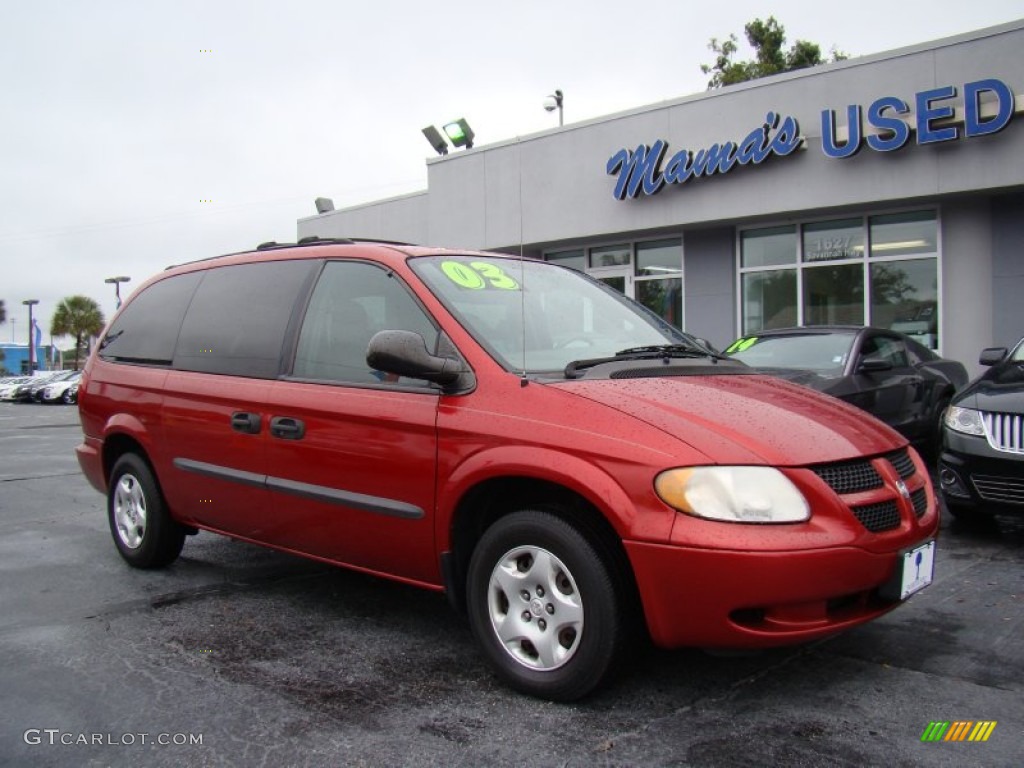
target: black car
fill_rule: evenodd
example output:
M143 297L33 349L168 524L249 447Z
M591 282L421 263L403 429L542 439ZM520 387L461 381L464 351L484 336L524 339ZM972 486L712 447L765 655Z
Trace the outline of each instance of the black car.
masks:
M944 359L913 339L899 332L872 327L850 326L816 326L768 330L745 336L732 343L724 353L760 370L829 394L861 408L894 428L936 457L941 444L942 417L955 392L969 381L967 371L960 362Z
M939 469L940 488L949 511L958 518L986 516L994 512L1024 513L1024 337L1009 354L1004 347L984 349L978 362L991 368L954 398L944 420L944 440Z

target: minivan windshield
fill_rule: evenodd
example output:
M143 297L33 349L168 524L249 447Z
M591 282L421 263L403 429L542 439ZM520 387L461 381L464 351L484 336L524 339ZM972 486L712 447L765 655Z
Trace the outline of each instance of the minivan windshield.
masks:
M638 347L696 343L693 339L639 305L601 283L571 269L540 261L493 257L446 255L412 258L409 263L418 276L479 343L507 369L532 373L563 371L569 363L585 358L613 357L619 351Z

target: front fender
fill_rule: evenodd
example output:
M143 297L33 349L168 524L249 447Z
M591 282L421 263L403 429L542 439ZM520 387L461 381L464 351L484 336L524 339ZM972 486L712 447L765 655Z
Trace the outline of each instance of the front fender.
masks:
M637 484L636 498L632 498L625 488L605 467L570 454L534 446L496 446L468 456L453 469L438 490L436 533L439 550L445 551L451 548L451 523L460 502L474 487L486 481L499 478L519 477L545 481L564 487L585 499L605 517L622 539L640 539L658 542L669 542L674 513L658 500L653 491L653 477L648 478L650 471L635 465L619 467L623 473L617 475Z

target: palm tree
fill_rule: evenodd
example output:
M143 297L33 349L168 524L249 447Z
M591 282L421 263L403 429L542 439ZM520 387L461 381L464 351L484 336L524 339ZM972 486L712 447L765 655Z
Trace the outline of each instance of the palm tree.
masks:
M57 306L51 324L50 333L55 336L70 335L75 337L75 348L74 369L78 370L79 352L83 345L83 339L88 339L99 334L105 325L105 320L102 312L97 302L90 298L79 295L64 298Z

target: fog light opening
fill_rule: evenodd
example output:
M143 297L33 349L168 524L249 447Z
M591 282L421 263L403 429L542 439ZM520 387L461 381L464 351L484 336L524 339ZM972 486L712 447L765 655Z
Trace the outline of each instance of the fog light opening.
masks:
M948 494L963 497L969 497L970 495L965 485L957 473L952 469L944 465L939 469L939 477L940 485L943 491Z

